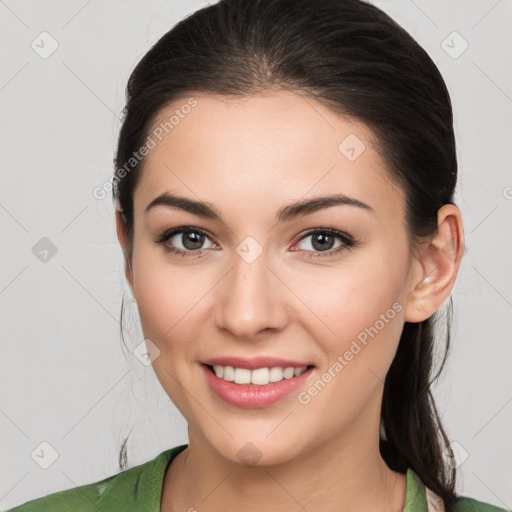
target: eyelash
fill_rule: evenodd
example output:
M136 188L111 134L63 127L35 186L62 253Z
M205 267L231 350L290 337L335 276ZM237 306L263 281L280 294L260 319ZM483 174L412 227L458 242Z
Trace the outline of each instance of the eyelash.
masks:
M311 259L331 256L344 250L349 250L358 245L360 242L350 235L346 233L330 228L316 228L304 234L296 243L300 242L311 235L320 234L326 234L337 237L342 241L343 245L331 250L319 252L299 250L297 251L306 253L306 257ZM189 233L193 232L207 237L211 239L213 238L208 232L203 229L190 226L188 227L173 228L162 233L155 238L155 243L162 245L165 251L183 257L191 257L200 258L205 250L185 251L169 245L165 243L172 237L177 234Z

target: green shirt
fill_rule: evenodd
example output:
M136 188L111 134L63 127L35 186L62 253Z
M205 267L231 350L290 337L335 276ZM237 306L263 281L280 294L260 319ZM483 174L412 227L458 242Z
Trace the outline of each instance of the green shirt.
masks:
M58 492L33 500L11 509L6 512L96 512L100 511L117 512L160 512L160 503L163 481L166 469L175 456L185 449L189 445L181 445L174 448L164 451L152 460L97 482ZM425 487L416 474L409 469L406 476L406 494L403 512L428 512ZM460 498L455 508L456 512L505 512L503 509L467 498Z

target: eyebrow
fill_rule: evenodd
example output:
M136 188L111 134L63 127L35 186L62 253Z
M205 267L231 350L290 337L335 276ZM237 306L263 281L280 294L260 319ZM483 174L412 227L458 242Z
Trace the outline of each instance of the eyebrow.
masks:
M321 210L341 205L347 205L357 207L369 211L374 212L372 207L354 198L349 197L343 194L329 195L331 196L320 197L304 200L288 205L282 208L276 213L276 222L287 222L302 216L308 215ZM224 223L220 212L210 203L194 200L169 192L164 192L149 203L145 209L146 213L158 206L164 206L177 208L201 217L219 221Z

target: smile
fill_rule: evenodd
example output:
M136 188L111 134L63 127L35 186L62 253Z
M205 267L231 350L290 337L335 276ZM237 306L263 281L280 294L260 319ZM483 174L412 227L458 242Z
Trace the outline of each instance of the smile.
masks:
M274 366L260 367L255 364L246 364L254 368L238 366L202 363L200 365L208 386L215 396L228 404L241 408L263 408L292 395L299 391L315 371L315 367L311 365L295 366Z

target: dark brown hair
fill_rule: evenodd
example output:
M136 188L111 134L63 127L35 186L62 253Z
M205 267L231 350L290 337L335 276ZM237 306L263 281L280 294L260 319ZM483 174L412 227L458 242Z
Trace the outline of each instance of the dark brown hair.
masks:
M457 164L450 97L440 73L428 55L406 31L376 6L357 0L222 0L186 17L160 38L141 60L129 78L126 105L116 153L113 198L118 200L125 216L128 245L127 257L130 262L133 242L133 195L143 168L144 159L127 172L119 172L145 142L158 114L172 101L197 92L234 96L245 96L276 89L300 92L323 103L337 113L362 121L372 130L377 142L376 148L386 163L390 176L405 197L407 225L411 243L437 231L437 210L445 204L453 204L457 175ZM420 323L405 323L396 355L385 380L382 408L382 421L386 439L381 441L381 454L391 468L401 471L412 468L429 488L441 496L448 509L455 500L455 472L452 453L432 396L431 386L443 366L450 345L451 298L448 302L448 327L440 370L434 375L435 324L438 313ZM126 464L126 438L120 456L121 470Z

